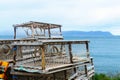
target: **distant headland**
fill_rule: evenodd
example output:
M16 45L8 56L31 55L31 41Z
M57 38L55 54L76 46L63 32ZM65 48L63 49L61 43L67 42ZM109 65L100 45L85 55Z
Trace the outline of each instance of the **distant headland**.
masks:
M91 36L89 37L96 36L115 36L113 34L109 32L97 31L87 31L89 32L83 31L64 31L62 32L64 36Z
M79 36L92 37L98 37L96 36L100 37L104 36L102 37L109 36L116 36L111 33L106 31L62 31L63 36ZM0 36L13 36L13 33L8 31L7 32L5 35L3 32L0 32L1 33ZM21 33L21 35L22 35L22 34Z

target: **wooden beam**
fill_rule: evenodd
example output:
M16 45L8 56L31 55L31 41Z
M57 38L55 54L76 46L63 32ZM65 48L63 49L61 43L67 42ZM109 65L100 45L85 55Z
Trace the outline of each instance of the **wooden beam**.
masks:
M93 58L91 58L91 65L94 65L93 60Z
M14 27L14 39L16 39L16 27Z
M70 42L68 46L69 50L70 62L73 63L73 59L72 61L73 57L72 52L72 47Z
M75 74L77 71L75 67L74 70Z
M53 80L57 80L54 78L56 78L55 73L53 73Z
M31 25L32 35L33 38L34 36L34 25Z
M60 35L62 36L62 32L61 27L59 27L60 31Z
M51 25L48 25L48 33L50 39L51 37L51 33L50 29Z
M17 51L16 53L17 49L17 46L13 46L13 65L17 64L16 63L16 57L17 53L16 55Z
M41 55L42 59L42 65L41 63L42 67L42 70L45 70L45 64L46 66L45 59L45 49L43 45L41 49L42 51L42 57Z
M22 46L19 46L19 48L20 52L19 50L21 58L23 58L22 50Z
M83 66L85 67L85 74L87 78L88 76L87 65Z
M86 47L87 57L89 58L90 57L89 50L89 45L87 41L86 43Z
M63 79L67 80L67 72L68 71L64 70L64 74L65 78Z
M45 27L44 29L44 37L45 35Z

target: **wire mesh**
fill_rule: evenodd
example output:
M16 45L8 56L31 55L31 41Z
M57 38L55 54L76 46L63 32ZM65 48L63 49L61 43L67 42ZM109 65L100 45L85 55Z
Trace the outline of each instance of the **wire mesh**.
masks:
M47 51L46 49L45 59L46 65L47 68L54 67L52 68L59 66L61 66L65 64L69 64L70 62L69 57L66 55L65 50L65 46L63 45L47 45L46 47Z
M29 67L36 67L40 69L41 68L43 63L42 61L44 60L46 62L44 62L46 70L47 69L51 69L60 67L69 66L71 63L72 65L71 61L71 57L72 57L72 61L75 62L82 62L86 60L87 59L87 55L88 53L86 49L86 45L84 44L75 44L69 43L71 44L66 44L62 42L61 43L49 44L49 43L45 45L42 45L45 47L37 46L23 46L21 47L22 53L22 61L18 62L17 64ZM43 51L42 48L44 48L44 56L42 56ZM18 52L20 56L20 51L19 51ZM19 49L20 50L20 47Z
M62 33L60 32L59 28L53 28L55 29L51 29L51 37L61 37Z

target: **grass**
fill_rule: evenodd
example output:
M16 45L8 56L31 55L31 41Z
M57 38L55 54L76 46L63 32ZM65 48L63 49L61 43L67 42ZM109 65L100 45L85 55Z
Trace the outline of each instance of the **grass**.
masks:
M120 80L120 74L113 75L109 76L105 74L95 74L94 79L95 80Z

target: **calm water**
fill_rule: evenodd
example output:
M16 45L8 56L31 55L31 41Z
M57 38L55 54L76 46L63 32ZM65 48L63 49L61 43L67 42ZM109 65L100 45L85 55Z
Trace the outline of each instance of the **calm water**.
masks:
M96 72L101 73L108 73L106 74L112 73L116 73L120 72L120 37L115 37L115 36L113 37L65 37L65 39L70 40L79 40L84 39L82 40L86 39L84 40L90 40L90 51L91 55L94 59L94 63Z
M96 72L101 73L117 73L115 72L119 73L118 72L120 73L120 37L65 37L66 40L90 40L90 51L91 55L94 59L94 63ZM0 39L11 39L14 37L12 36L0 36Z

